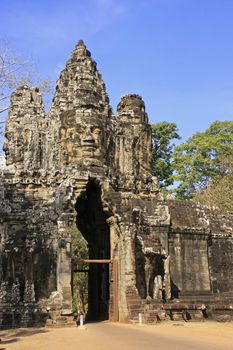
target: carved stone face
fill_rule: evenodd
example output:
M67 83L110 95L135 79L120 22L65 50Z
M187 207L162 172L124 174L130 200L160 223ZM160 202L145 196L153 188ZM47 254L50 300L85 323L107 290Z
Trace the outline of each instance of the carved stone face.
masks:
M3 149L5 153L6 161L6 165L21 163L25 160L25 156L29 150L29 147L31 139L31 131L28 129L24 130L20 128L21 129L16 129L13 131L6 131L5 134L5 138L4 142ZM17 164L17 167L19 167L19 164Z
M61 156L62 163L65 164L76 163L81 161L84 159L93 159L100 160L104 157L105 153L105 137L101 121L96 118L82 118L82 124L81 121L77 122L77 118L68 116L64 116L62 119L62 126L60 130Z
M3 150L5 153L6 160L8 160L9 156L9 142L7 133L5 133L5 137L3 146Z
M13 163L18 163L22 161L23 159L23 142L21 133L10 131L9 131L5 133L5 139L3 147L4 153L5 151L6 160L6 164L9 165Z
M102 131L99 125L93 125L91 126L87 124L85 128L80 126L79 131L80 129L79 133L81 141L81 145L83 152L84 155L93 157L97 157L101 156L100 151L102 144Z

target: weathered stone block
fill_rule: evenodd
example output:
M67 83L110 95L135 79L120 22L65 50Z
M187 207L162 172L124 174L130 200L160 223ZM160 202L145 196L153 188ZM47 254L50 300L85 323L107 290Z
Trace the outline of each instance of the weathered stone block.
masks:
M189 312L191 319L200 318L203 313L198 306L203 304L208 305L208 315L215 314L215 309L221 310L223 319L228 319L233 302L233 232L231 215L223 217L217 210L213 211L188 201L165 200L152 173L152 146L151 129L143 100L138 94L123 95L114 116L104 83L95 63L85 45L81 40L77 45L60 76L50 110L45 113L39 89L22 86L13 93L6 123L4 149L7 163L0 173L0 233L1 237L0 254L0 319L2 327L44 325L48 316L47 324L69 324L72 310L73 284L75 273L81 270L74 261L80 259L73 250L73 237L74 227L79 230L88 245L89 259L94 260L89 267L88 316L93 319L130 319L135 321L140 313L144 315L148 323L167 319L167 313L175 320L183 320L185 312Z

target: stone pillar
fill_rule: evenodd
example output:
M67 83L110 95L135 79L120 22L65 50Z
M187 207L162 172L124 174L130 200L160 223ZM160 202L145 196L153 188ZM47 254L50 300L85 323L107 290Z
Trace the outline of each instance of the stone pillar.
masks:
M57 291L61 294L62 298L62 312L68 314L72 312L72 300L71 277L71 244L69 234L67 234L67 230L69 233L69 229L63 221L58 221L58 231L59 239L58 250L57 273Z

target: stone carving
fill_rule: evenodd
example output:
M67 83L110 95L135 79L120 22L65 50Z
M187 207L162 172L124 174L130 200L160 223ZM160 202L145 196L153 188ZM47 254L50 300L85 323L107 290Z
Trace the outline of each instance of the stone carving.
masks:
M20 284L17 278L16 281L13 283L12 288L11 297L12 295L12 303L18 305L21 299L20 294Z
M117 218L113 216L111 216L106 220L110 228L111 241L112 245L116 250L117 248L119 243L122 238L122 234L120 229L119 226ZM113 255L114 255L113 251L112 254Z
M60 123L59 134L54 134L58 141L59 167L74 165L78 163L82 163L87 166L94 165L99 166L103 165L106 155L108 139L108 124L110 117L111 110L108 103L109 99L106 93L105 86L96 68L96 64L92 59L90 53L86 48L81 40L77 45L58 82L56 91L50 112L50 117L55 128ZM52 150L56 151L57 145L53 143Z
M156 275L154 279L153 297L154 299L161 300L163 299L163 286L164 288L163 283L162 276L160 275Z
M171 299L171 283L170 278L171 280L170 273L170 256L165 253L163 256L164 258L164 271L163 284L164 292L165 292L164 296L164 300L168 300Z
M165 301L171 299L170 274L170 257L166 253L164 249L161 249L161 243L157 244L154 248L152 247L145 247L142 238L140 238L141 242L141 247L144 258L144 263L145 285L145 295L148 300L153 299L161 300Z
M30 282L27 280L26 279L24 294L24 302L27 303L31 303L35 302L35 296L34 283Z
M3 304L7 303L8 301L9 303L8 287L8 283L3 281L1 284L0 289L0 302Z
M44 116L44 109L41 96L37 88L33 88L31 89L26 86L22 86L13 93L11 97L11 106L6 123L5 138L3 149L5 151L6 163L9 169L11 168L15 170L23 170L36 169L40 168L40 131L39 129L41 121Z
M160 258L160 254L157 253L152 250L152 248L145 248L145 274L146 288L146 292L147 298L154 298L154 296L160 296L159 292L162 286L161 283L161 277L158 273L158 267ZM155 288L159 289L158 290L157 293L155 293ZM156 287L155 284L155 279L156 281Z
M130 94L122 96L120 104L118 104L116 117L117 125L115 129L116 140L115 141L115 165L119 174L119 186L125 187L139 191L146 185L151 177L151 130L148 124L148 118L145 109L145 105L140 95Z
M185 310L195 307L199 313L201 307L188 300L186 296L209 295L212 315L222 307L214 295L228 294L225 310L226 314L231 312L230 305L233 301L233 273L231 268L233 261L233 231L231 215L223 217L217 210L213 211L188 201L165 200L152 173L151 130L143 100L138 94L127 94L121 97L115 115L111 109L105 85L95 63L83 41L79 41L58 80L54 97L49 112L45 114L42 98L37 88L20 87L11 95L11 104L6 123L4 148L7 165L0 172L0 262L0 321L5 328L13 318L18 325L38 324L38 313L42 317L52 315L54 321L72 314L72 285L76 271L72 263L72 229L75 224L88 243L90 259L104 259L111 265L91 264L89 269L88 312L91 319L132 319L142 311L142 304L152 307L156 304L159 311L154 310L153 318L165 319L169 313L173 318L183 314L182 303L176 304L176 299L185 297ZM24 320L17 317L16 309L28 319ZM146 306L143 310L146 319L148 315Z
M102 127L102 123L97 119L83 118L82 122L77 120L77 118L73 117L73 122L70 128L67 130L67 119L65 115L62 119L62 124L60 132L61 156L61 161L64 166L74 163L73 164L83 161L84 165L89 165L94 163L96 165L102 165L98 162L105 153L104 146L105 141L103 132ZM69 122L71 125L71 117L69 117Z

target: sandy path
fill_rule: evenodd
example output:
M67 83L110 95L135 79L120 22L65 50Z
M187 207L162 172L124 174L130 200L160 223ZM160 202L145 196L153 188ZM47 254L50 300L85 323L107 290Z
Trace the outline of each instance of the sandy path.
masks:
M141 349L149 350L153 349L160 350L195 350L199 349L208 350L233 350L233 323L222 324L213 322L193 323L163 323L152 326L137 326L122 324L107 323L88 324L86 331L79 331L76 327L72 328L58 328L54 329L44 328L24 329L1 331L0 334L2 341L0 344L0 349L13 350L97 350L136 350Z

